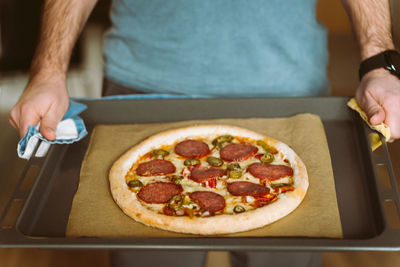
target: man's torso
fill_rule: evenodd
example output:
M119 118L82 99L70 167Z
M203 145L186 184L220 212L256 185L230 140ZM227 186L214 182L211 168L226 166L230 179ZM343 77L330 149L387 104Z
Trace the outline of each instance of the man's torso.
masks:
M328 58L327 54L325 29L315 19L315 0L270 1L256 0L249 1L239 0L207 0L203 1L191 0L114 0L111 13L113 26L106 35L105 41L106 77L118 83L147 92L226 96L295 96L322 95L327 93L326 66Z

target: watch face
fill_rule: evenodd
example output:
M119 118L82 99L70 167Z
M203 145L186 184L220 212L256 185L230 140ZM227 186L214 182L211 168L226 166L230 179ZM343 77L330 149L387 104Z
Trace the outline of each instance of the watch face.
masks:
M387 61L389 71L390 71L397 76L400 77L400 54L396 51L387 51L387 53L385 55L386 63Z

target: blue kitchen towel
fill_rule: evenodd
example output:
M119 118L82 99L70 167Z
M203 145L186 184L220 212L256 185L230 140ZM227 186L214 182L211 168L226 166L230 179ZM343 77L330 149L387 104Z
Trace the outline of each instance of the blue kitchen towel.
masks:
M84 104L73 101L70 101L70 105L67 111L61 121L58 125L56 131L56 139L52 141L47 140L40 134L39 130L40 122L35 126L29 126L27 134L19 141L17 151L20 158L28 159L31 157L34 150L39 140L45 141L40 143L40 145L35 155L37 157L41 157L45 156L51 144L70 144L76 142L80 140L87 135L87 131L83 121L78 115L88 107Z

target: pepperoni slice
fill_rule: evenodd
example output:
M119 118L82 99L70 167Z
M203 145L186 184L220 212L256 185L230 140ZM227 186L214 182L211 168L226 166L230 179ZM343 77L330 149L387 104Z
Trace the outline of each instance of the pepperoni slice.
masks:
M175 195L182 193L183 189L181 185L173 184L174 183L160 182L156 182L148 184L141 189L138 194L137 194L140 199L147 203L158 204L166 203Z
M293 169L285 165L274 165L266 163L253 163L248 167L248 171L255 177L260 179L275 180L288 176L292 176L293 174Z
M201 183L211 180L215 178L221 177L227 174L227 172L225 169L221 169L214 167L212 167L208 168L200 165L196 165L191 171L190 178L196 182Z
M136 173L141 176L156 176L174 173L176 169L174 165L169 161L161 159L156 159L146 162L142 163L141 162L136 170Z
M190 198L203 209L210 212L215 212L223 210L225 207L225 201L224 197L216 193L208 191L197 191L190 194Z
M200 158L205 156L210 153L210 152L209 148L207 144L201 141L195 140L186 140L179 143L175 146L175 152L179 155L186 158Z
M252 196L256 197L261 196L268 194L270 190L266 187L261 185L245 181L238 181L240 182L236 182L230 183L228 184L227 189L232 195L237 196Z
M220 155L223 160L231 162L232 161L242 161L247 159L257 153L258 149L258 148L252 145L247 143L242 143L244 144L230 144L221 149L220 154Z

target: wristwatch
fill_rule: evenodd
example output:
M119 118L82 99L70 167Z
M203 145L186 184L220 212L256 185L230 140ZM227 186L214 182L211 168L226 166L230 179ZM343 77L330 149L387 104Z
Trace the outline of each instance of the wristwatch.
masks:
M361 80L364 75L370 71L375 69L382 68L386 69L387 70L398 78L400 79L400 53L394 50L387 50L385 51L380 53L367 59L362 62L361 62L359 70L359 79Z

